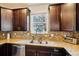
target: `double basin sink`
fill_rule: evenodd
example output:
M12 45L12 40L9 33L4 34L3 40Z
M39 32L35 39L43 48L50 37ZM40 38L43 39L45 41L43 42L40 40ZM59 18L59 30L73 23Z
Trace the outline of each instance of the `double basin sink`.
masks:
M31 39L27 40L21 40L14 43L22 44L26 44L35 45L40 45L44 46L42 45L48 46L52 45L52 42L48 41L47 42L45 41L41 41L41 44L38 40L34 40L33 43Z

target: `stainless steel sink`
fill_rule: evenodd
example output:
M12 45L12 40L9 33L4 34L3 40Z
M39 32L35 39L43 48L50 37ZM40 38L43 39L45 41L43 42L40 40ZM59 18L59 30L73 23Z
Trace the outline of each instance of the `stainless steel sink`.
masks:
M30 40L21 40L14 43L18 43L27 44L41 44L36 40L34 40L33 43L31 41L33 40L28 39ZM42 41L42 44L46 44L46 41Z

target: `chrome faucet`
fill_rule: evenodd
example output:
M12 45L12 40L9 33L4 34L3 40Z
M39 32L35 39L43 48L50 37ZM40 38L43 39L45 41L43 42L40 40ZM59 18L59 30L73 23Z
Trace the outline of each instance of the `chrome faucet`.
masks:
M36 36L32 36L32 39L30 43L34 43L35 37ZM42 44L42 37L39 37L38 40L39 43Z
M38 41L41 45L43 42L41 35L38 40ZM47 40L45 43L46 44L48 44Z
M32 35L32 39L30 43L34 43L35 37L36 36L39 38L38 39L38 43L42 44L42 37L40 36L38 37L38 35L39 35L38 32L39 28L36 29L36 34L37 35L33 36ZM47 44L48 44L47 40L46 43Z
M30 43L34 43L35 37L33 36L32 35L32 39ZM36 35L37 37L37 30L40 28L37 28L36 31Z
M32 39L30 43L34 43L34 39L35 39L33 35L32 38Z
M39 37L38 41L41 45L42 43L42 37Z

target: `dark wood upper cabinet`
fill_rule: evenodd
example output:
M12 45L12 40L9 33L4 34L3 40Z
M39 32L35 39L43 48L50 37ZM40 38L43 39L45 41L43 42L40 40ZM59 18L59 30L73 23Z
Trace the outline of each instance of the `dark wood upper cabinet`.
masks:
M75 26L76 22L75 24L76 20L76 7L75 9L76 5L75 3L70 4L72 3L68 3L64 4L65 3L61 4L54 4L50 5L49 9L50 13L49 12L50 18L50 31L75 31L76 27ZM77 21L77 25L79 24ZM77 16L79 14L78 12ZM78 11L78 8L77 9ZM77 18L78 20L78 17ZM79 28L78 26L77 27Z
M29 31L29 26L26 25L29 24L28 22L30 18L27 17L30 17L30 13L29 9L25 9L27 8L23 9L14 9L13 12L13 31ZM28 29L27 30L27 28L28 28Z
M19 27L19 11L13 11L13 16L14 14L13 19L13 30L17 30L17 27Z
M76 31L78 31L79 33L79 3L77 3L76 6Z
M76 29L74 27L76 18L75 17L75 11L76 13L75 9L76 11L75 6L75 4L62 4L61 7L61 31L74 31Z
M0 8L0 31L12 31L12 10L7 8L1 7Z
M49 6L49 10L50 20L50 31L59 31L60 29L60 5L56 5L58 4Z
M4 7L0 7L0 31L29 31L30 29L29 25L30 27L29 23L30 24L29 20L30 22L29 18L30 20L30 10L27 8L23 8L13 9L9 9Z

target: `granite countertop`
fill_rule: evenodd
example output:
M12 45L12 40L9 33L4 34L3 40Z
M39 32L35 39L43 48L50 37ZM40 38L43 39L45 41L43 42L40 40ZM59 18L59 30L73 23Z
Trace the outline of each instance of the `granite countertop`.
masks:
M40 45L40 46L44 46L57 47L62 47L66 49L72 56L79 56L79 45L76 45L72 44L62 41L50 41L53 43L50 45ZM6 40L0 40L0 44L9 43L21 45L25 45L27 44L15 43L16 42L22 40L26 40L24 39L12 39L8 40L4 39ZM38 44L36 45L39 46ZM32 45L32 44L31 43L31 45Z

